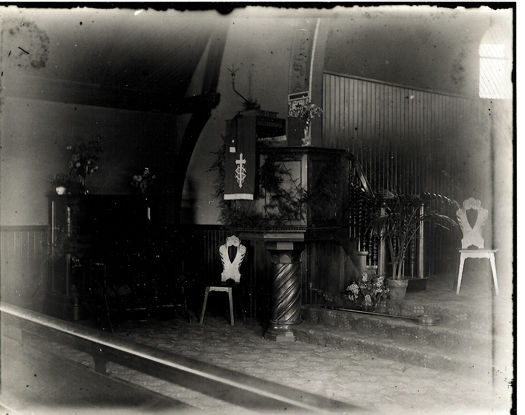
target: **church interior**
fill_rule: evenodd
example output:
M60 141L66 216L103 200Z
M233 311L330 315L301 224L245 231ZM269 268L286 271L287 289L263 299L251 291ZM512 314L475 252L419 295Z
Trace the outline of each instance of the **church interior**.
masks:
M120 7L96 3L72 8L9 6L0 7L0 176L1 378L0 408L13 412L70 413L70 409L146 413L160 410L217 413L273 412L400 413L505 413L515 409L514 334L515 314L514 103L515 9L507 4L476 7L326 4L324 8L305 7L171 4L163 9L133 3Z

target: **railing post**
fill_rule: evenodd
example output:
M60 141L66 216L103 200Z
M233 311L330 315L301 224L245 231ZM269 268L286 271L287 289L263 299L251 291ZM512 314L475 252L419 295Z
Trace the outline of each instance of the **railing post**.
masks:
M422 204L420 208L420 221L419 236L418 240L419 244L418 255L418 278L424 278L424 222L423 218L424 214L424 205Z
M380 236L379 248L378 259L378 275L381 276L385 276L386 274L386 250L385 239L383 231L381 231ZM385 215L385 211L383 207L381 209L381 215Z
M102 346L96 343L92 343L91 346L91 354L94 362L95 370L98 373L102 374L106 374L106 366L108 361L107 360L104 356L104 350Z

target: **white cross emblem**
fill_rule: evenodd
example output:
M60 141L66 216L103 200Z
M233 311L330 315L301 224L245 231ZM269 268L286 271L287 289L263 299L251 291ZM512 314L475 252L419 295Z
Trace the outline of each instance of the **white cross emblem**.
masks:
M246 170L244 166L247 160L243 159L243 153L240 153L239 158L238 160L234 160L237 166L235 170L235 177L238 183L240 189L241 188L246 177Z

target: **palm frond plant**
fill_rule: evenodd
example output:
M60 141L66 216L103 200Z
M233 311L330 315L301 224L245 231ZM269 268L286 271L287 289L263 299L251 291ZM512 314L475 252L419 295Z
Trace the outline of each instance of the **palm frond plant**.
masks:
M375 209L374 215L370 224L370 230L372 234L384 239L389 253L392 266L390 275L392 280L400 280L404 279L403 273L404 269L403 265L411 244L417 239L419 230L425 222L430 222L442 228L450 231L459 229L457 222L445 214L439 209L443 204L458 205L455 201L442 195L426 193L417 195L399 194L389 191L384 191L377 199L379 207ZM437 209L431 209L431 200L437 201Z

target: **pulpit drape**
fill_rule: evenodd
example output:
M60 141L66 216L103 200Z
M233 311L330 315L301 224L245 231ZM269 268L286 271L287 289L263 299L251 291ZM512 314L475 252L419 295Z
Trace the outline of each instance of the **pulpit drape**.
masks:
M256 168L256 116L237 116L232 120L228 121L226 130L224 170L225 171L224 196L225 200L254 200Z

